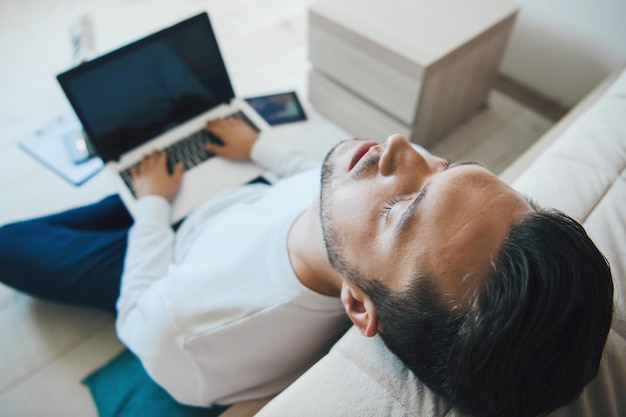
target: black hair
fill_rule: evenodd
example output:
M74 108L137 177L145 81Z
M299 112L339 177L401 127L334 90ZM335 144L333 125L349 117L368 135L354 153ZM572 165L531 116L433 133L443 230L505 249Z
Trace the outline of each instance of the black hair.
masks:
M609 264L579 223L561 212L541 210L524 216L511 227L489 274L473 294L467 294L466 306L451 308L442 302L432 277L418 277L409 287L399 291L392 291L377 279L350 278L372 299L379 317L380 334L386 345L435 393L449 406L469 415L488 417L494 416L525 417L544 415L566 404L576 398L597 373L613 316L613 284Z

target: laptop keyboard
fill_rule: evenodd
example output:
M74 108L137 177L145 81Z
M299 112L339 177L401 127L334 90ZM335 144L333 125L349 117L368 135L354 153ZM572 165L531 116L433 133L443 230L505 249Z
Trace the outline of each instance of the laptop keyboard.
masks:
M180 162L184 163L184 169L188 170L211 158L215 154L205 151L204 146L208 143L214 143L221 144L222 142L218 136L204 129L195 132L164 149L167 153L167 169L171 173L174 166ZM232 117L245 121L256 133L261 131L242 111L238 111L226 117ZM131 173L132 166L119 173L128 188L134 193L131 183L132 176Z

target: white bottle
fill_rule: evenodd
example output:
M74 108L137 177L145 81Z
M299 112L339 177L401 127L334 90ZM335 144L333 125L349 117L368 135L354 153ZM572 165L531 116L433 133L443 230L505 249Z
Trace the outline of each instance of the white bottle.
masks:
M70 36L72 47L72 60L75 66L81 64L91 59L96 56L95 40L93 30L93 22L91 17L87 14L82 14L73 21L70 28Z

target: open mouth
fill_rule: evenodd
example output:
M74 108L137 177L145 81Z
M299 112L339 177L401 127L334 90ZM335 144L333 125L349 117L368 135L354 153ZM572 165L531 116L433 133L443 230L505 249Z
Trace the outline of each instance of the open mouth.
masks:
M348 171L351 171L357 164L367 153L371 148L378 145L378 143L373 141L368 141L358 146L353 155L350 163Z

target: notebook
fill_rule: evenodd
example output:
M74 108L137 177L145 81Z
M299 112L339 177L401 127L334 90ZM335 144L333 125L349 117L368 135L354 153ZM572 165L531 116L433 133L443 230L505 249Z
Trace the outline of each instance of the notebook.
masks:
M89 147L100 157L118 185L120 195L132 214L136 200L132 192L129 170L146 154L155 149L168 150L168 164L172 166L189 151L194 155L185 164L186 169L180 190L172 205L172 223L177 222L213 194L227 187L245 183L259 176L264 169L250 162L231 162L203 151L204 142L220 140L204 130L205 123L212 118L233 116L243 119L259 132L271 128L244 100L236 97L207 12L190 18L59 74L57 79L82 124Z

